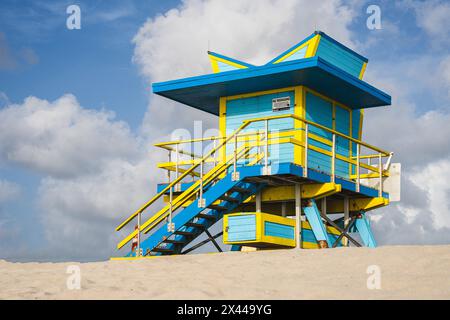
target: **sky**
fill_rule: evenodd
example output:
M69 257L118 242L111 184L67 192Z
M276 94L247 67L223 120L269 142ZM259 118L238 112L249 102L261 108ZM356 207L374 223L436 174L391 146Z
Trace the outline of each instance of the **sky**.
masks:
M211 72L206 50L211 50L254 64L263 64L316 30L321 30L370 59L364 80L392 95L392 106L366 111L363 140L395 152L394 162L402 162L402 201L376 211L371 216L374 232L380 245L412 244L450 244L450 188L447 182L450 178L450 20L450 3L443 1L341 1L335 0L316 2L296 0L186 1L19 1L5 0L0 2L0 259L23 261L103 260L115 253L113 248L121 236L113 231L116 225L155 193L155 185L163 176L155 167L156 162L166 156L152 149L152 142L166 140L175 129L193 130L195 121L201 121L204 130L217 128L217 118L153 95L150 83ZM77 4L81 11L81 29L69 30L66 25L68 5ZM381 13L381 30L367 28L368 5L378 5Z

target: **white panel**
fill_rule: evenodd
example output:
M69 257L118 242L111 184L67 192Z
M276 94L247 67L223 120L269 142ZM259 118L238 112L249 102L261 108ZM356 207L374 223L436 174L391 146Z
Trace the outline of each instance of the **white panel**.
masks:
M391 176L384 178L383 185L383 190L389 193L389 198L390 202L393 202L400 201L401 197L401 163L392 163L389 169L389 173L390 175Z
M389 177L383 177L383 191L389 193L389 198L390 202L396 202L400 201L401 189L401 163L391 163L389 170ZM379 185L379 178L372 178L370 179L361 179L360 182L363 185L373 188L378 189ZM371 165L374 167L377 167L376 163Z

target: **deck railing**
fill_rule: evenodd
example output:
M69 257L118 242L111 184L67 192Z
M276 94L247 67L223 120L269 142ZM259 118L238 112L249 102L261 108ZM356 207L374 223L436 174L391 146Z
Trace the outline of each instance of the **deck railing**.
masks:
M199 207L204 207L205 203L203 197L204 188L218 180L232 167L232 180L239 180L238 166L263 164L263 175L271 175L269 159L275 160L274 155L270 155L269 146L287 144L302 148L303 152L302 159L293 159L303 166L304 177L308 177L308 158L311 150L330 157L330 178L333 183L336 177L336 160L340 160L349 164L349 172L348 179L354 181L356 185L356 191L360 191L361 180L377 179L379 197L383 195L383 178L389 175L389 169L392 153L324 126L295 115L279 115L245 120L240 127L228 136L211 137L164 142L154 145L168 151L168 162L157 165L167 171L168 183L162 190L126 219L116 228L117 232L137 217L138 223L138 228L132 232L117 245L119 250L134 237L138 236L138 248L140 244L140 236L141 232L147 233L165 219L168 219L168 230L172 232L176 230L172 222L172 217L175 211L180 208L194 197L197 197ZM168 204L141 225L141 214L154 203L169 192ZM270 130L271 121L290 118L298 121L302 124L301 128L285 130ZM336 137L347 139L350 151L352 144L356 144L356 156L346 156L336 152ZM190 187L174 199L173 192L180 192L180 186L189 176L194 183ZM257 122L264 122L264 129L245 133L244 129ZM319 136L311 132L311 126L323 130L331 135L331 140ZM310 140L318 141L330 147L331 151L311 144ZM210 141L213 145L209 151L203 152L203 143ZM195 144L200 144L201 153L196 153ZM242 159L248 159L247 164L237 163ZM231 148L233 152L227 155L226 148ZM377 160L376 166L372 165L373 158ZM364 154L362 148L367 149ZM172 180L172 173L176 175ZM207 169L208 164L211 168Z

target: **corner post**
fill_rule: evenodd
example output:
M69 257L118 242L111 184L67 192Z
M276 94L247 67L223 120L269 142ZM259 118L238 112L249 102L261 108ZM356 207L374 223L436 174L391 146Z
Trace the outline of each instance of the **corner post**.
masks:
M299 249L301 248L301 197L301 185L297 183L296 185L295 183L295 204L296 224L296 248Z
M348 196L344 196L344 230L348 225L350 220L349 213L349 198ZM342 241L343 245L344 246L348 246L348 239L347 237L343 237Z

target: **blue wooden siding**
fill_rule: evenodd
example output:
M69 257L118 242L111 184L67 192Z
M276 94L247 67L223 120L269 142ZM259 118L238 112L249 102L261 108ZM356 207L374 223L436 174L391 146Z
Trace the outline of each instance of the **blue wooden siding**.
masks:
M228 216L228 241L232 242L256 240L256 217L253 213L248 215L232 216Z
M302 243L306 242L311 243L317 244L317 240L312 230L310 229L302 228L301 235ZM333 245L336 240L337 240L338 236L330 233L327 233L328 237ZM341 240L337 245L337 247L341 247L342 245Z
M333 129L333 104L330 102L310 92L306 93L306 119L327 127ZM308 167L322 172L331 173L331 157L313 150L308 150ZM344 108L335 105L335 130L350 136L350 111ZM349 156L350 144L348 140L341 137L336 137L336 153L347 157ZM348 163L342 160L336 159L336 175L345 178L349 178L349 167ZM322 129L316 128L311 124L309 132L319 136L332 142L332 134ZM331 146L309 138L308 140L309 144L331 152Z
M307 91L306 96L306 119L327 127L332 128L332 111L333 107L331 103ZM313 150L308 150L308 167L320 171L327 172L331 172L331 157L328 156ZM309 128L309 132L331 141L332 137L331 133L311 125ZM309 138L308 142L310 145L319 147L328 151L331 151L331 147L318 141Z
M323 37L322 37L319 43L316 55L322 58L354 76L359 77L360 72L362 68L364 61L360 59L360 58Z
M293 114L294 110L294 91L276 93L227 101L226 110L226 129L227 135L232 134L236 129L242 125L243 121L255 118L277 115L289 114ZM284 144L278 145L276 144L268 147L270 155L269 160L271 163L276 162L292 162L294 153L292 144ZM294 127L294 122L292 118L280 119L269 121L269 130L274 133L278 131L292 130ZM272 111L272 98L289 97L291 102L290 109L276 112ZM250 125L241 132L256 132L260 129L262 133L265 129L265 122L257 122ZM227 154L231 154L234 149L234 144L230 142L227 146ZM252 153L256 152L253 149ZM244 162L244 160L239 163Z
M285 225L268 221L264 221L264 235L268 236L281 237L281 238L294 239L295 237L295 228L292 226Z
M350 136L350 111L336 105L335 108L335 130L346 135ZM350 145L350 140L337 136L336 137L336 154L343 155L341 156L349 157ZM336 159L336 175L341 177L348 178L349 176L349 163L342 160Z
M359 130L361 114L361 109L357 109L359 110L353 110L352 113L352 137L360 140L361 138L359 135ZM351 143L352 156L356 156L357 146L355 143ZM352 165L352 173L355 174L356 172L356 166Z

